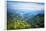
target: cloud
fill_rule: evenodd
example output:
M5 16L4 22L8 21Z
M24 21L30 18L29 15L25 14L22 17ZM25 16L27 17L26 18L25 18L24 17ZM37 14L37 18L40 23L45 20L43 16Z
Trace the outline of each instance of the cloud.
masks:
M10 5L12 9L17 10L43 10L44 6L45 5L33 3L13 3Z

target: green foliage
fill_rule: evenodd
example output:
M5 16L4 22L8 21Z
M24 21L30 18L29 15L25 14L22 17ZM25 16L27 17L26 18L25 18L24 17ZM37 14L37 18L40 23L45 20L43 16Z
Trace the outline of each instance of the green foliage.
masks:
M8 29L22 29L31 27L31 25L24 21L20 21L19 20L15 21L11 23L8 24Z
M24 21L19 21L19 20L15 22L15 28L20 29L22 29L30 27L31 25Z
M8 15L8 19L7 26L8 31L10 29L14 30L12 29L25 29L31 27L31 25L29 24L20 17L22 16L16 15L12 16Z
M40 28L44 27L44 16L35 16L33 19L33 25L32 23L33 27L32 25L33 29L35 27L36 28Z
M44 27L44 16L40 16L38 15L37 17L37 15L31 18L32 17L28 18L28 20L21 19L23 18L18 14L15 13L15 14L10 13L8 16L7 27L8 30L12 29L10 30L17 29L22 29L33 28L39 28ZM11 14L13 15L10 15Z

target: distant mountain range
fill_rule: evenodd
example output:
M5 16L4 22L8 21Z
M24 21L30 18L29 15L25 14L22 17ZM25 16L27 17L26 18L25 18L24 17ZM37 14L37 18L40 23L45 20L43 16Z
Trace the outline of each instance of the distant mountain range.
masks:
M19 14L22 18L26 20L27 19L31 17L32 18L34 16L39 15L37 14L41 15L39 14L44 14L44 10L37 10L39 11L33 10L20 10L8 9L8 11L7 9L8 13L12 13L14 16L15 13Z

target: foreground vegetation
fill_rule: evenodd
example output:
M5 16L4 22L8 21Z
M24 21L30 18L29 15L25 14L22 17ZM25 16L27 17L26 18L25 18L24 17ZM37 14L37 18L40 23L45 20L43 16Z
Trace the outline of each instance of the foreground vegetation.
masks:
M44 15L39 15L39 14L35 16L32 18L31 17L27 20L22 19L20 15L16 13L17 14L8 13L7 16L8 21L7 22L7 28L8 30L12 29L10 30L17 29L22 29L33 28L43 28L44 26Z

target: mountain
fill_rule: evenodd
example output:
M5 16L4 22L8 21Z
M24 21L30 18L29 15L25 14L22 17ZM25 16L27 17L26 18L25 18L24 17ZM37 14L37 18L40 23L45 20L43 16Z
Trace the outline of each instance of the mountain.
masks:
M18 14L19 12L21 17L22 16L23 19L29 19L31 17L32 19L32 17L37 15L38 14L44 14L44 10L35 11L34 9L34 11L32 10L28 11L30 10L24 11L22 11L18 10Z
M34 16L33 17L28 19L27 22L31 24L35 27L36 27L40 28L38 27L43 27L44 25L44 14L38 14ZM36 25L37 25L38 26L36 26Z
M37 10L39 11L33 10L20 10L8 9L8 13L9 15L13 15L13 16L17 14L19 14L20 15L22 19L27 21L29 18L31 20L34 16L38 15L39 17L41 14L41 17L43 13L44 15L44 10Z

